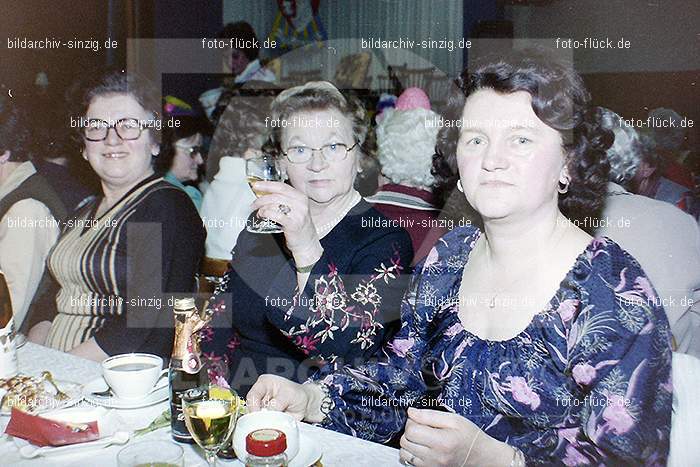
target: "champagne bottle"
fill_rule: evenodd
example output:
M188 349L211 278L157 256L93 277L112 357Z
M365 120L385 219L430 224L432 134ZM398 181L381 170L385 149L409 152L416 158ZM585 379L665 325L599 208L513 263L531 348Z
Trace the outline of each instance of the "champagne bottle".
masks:
M187 390L205 385L207 381L207 372L201 361L201 354L198 331L202 329L210 319L210 315L200 315L196 307L194 297L174 300L175 332L174 344L169 369L169 381L172 437L175 441L192 444L194 442L186 426L181 401L183 393Z
M15 335L13 315L13 311L9 289L6 282L5 277L0 271L0 378L10 378L16 375L18 371L17 359L15 341Z

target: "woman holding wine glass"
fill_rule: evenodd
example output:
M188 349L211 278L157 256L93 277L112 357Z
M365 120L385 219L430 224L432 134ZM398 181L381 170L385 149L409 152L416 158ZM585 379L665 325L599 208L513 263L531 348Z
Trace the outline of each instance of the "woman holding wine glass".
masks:
M226 359L230 366L232 387L244 396L260 374L272 372L302 382L317 368L335 360L360 361L379 347L395 320L412 256L411 242L407 232L391 225L387 219L363 200L353 186L368 129L365 110L356 101L347 97L328 82L311 82L285 91L274 100L267 124L271 131L270 139L262 149L267 156L248 163L250 177L284 172L289 181L256 181L251 186L260 196L251 204L256 216L278 224L283 232L275 235L242 231L234 250L230 268L210 301L215 317L210 328L203 334L203 347L209 359Z

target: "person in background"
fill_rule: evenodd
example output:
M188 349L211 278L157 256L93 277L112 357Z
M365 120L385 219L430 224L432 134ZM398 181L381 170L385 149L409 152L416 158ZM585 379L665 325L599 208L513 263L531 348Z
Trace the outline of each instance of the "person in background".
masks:
M238 235L245 226L252 211L250 204L256 199L246 179L246 158L262 154L261 149L267 135L266 120L272 98L264 95L256 97L238 97L230 102L226 112L222 115L211 142L209 153L210 158L219 161L216 173L204 196L200 213L207 230L206 257L227 264L238 239Z
M263 67L259 57L260 51L258 38L252 26L248 23L243 21L232 23L228 23L218 35L219 39L229 40L233 40L235 44L241 44L243 47L234 47L226 49L223 56L224 69L232 74L235 84L239 85L252 80L257 81L274 82L276 78L273 72Z
M35 156L33 162L38 173L42 175L52 186L70 213L94 196L97 188L94 174L88 169L81 172L82 166L87 164L79 157L80 153L79 144L70 132L65 131L66 127L70 125L72 116L70 106L65 104L65 97L53 91L31 98L29 103L32 107L41 108L41 112L34 112L31 116L31 124L34 136L31 141L32 152Z
M259 43L255 31L249 23L242 21L232 23L228 23L218 35L219 40L231 41L235 44L240 44L240 47L227 47L223 52L222 59L224 72L230 74L223 79L220 87L209 90L202 94L199 99L209 119L216 126L219 118L228 106L231 99L237 95L237 91L249 81L273 83L277 80L274 72L264 67L259 57L260 53Z
M85 123L78 130L83 142L83 155L100 179L103 193L81 209L70 219L47 260L48 267L56 283L56 294L46 294L47 299L33 304L29 314L31 329L28 336L30 341L99 362L110 355L134 352L151 353L166 357L171 353L174 324L170 299L176 293L191 294L196 291L196 276L204 249L205 232L194 205L183 191L159 177L153 170L153 158L159 154L160 134L158 120L161 107L158 91L151 83L136 75L114 70L88 76L82 92L75 102L81 104L80 116Z
M4 271L11 297L16 328L20 328L39 286L45 270L46 257L58 238L61 226L67 214L67 209L59 196L46 179L38 173L32 161L32 155L29 151L31 136L26 114L6 95L0 95L0 270Z
M319 367L333 361L365 360L381 345L396 323L398 309L413 254L409 235L405 230L381 225L387 219L363 200L353 187L369 124L365 110L359 102L346 96L329 82L310 82L284 91L272 102L270 139L263 147L263 152L280 159L280 170L288 177L288 184L280 181L254 182L253 190L264 193L250 206L257 216L269 219L282 225L283 234L264 234L242 231L233 250L230 267L208 305L214 314L211 328L203 333L202 347L210 359L226 361L231 369L231 386L245 395L260 374L274 372L302 381Z
M408 88L399 96L394 109L384 109L376 130L378 159L381 170L379 177L379 190L372 196L366 198L375 208L407 230L411 236L414 252L414 264L423 259L428 253L437 239L445 233L445 229L438 228L437 218L439 211L432 189L435 179L431 173L432 160L439 128L437 124L431 126L430 121L437 121L439 115L432 111L428 96L420 88Z
M549 52L524 50L470 64L458 81L445 115L447 124L439 132L434 171L440 182L455 185L482 216L485 228L456 227L442 238L418 267L401 306L401 331L369 361L359 366L329 364L304 385L273 375L263 375L246 396L251 412L267 406L331 429L385 443L402 431L400 461L417 466L633 465L665 465L668 456L673 393L671 374L671 333L662 307L654 304L655 290L635 260L612 240L590 236L573 223L600 211L609 168L605 155L612 139L590 108L590 95L571 63L557 61Z
M683 125L684 118L675 111L665 108L657 108L649 112L649 127L642 129L642 141L645 147L645 158L640 165L640 169L632 181L631 188L633 192L672 204L687 212L691 212L697 200L693 199L694 182L692 178L687 157L691 152L684 149L686 137L686 129Z
M203 121L192 112L191 107L183 102L178 106L174 104L175 100L165 105L165 116L172 119L175 124L164 126L160 153L156 159L154 167L156 173L163 175L164 179L186 192L199 212L202 204L202 193L194 186L199 178L199 169L204 163L203 137L206 129Z
M611 238L636 258L656 288L658 301L666 313L677 345L677 351L700 357L700 230L696 221L690 216L671 204L632 193L626 189L642 164L644 147L635 129L624 124L619 115L607 109L603 109L603 125L615 133L615 142L607 152L611 169L601 227L595 234Z

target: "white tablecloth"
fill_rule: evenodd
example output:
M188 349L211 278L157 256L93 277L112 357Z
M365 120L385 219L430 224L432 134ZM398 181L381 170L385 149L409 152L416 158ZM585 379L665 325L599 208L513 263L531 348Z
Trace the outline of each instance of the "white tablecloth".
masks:
M400 466L397 450L389 447L348 436L303 423L300 426L301 435L311 437L323 450L322 462L324 466ZM28 343L18 351L20 373L38 376L44 370L50 370L56 379L86 383L101 375L99 363L80 358L37 345ZM21 458L15 445L10 437L4 435L0 445L0 465L35 466L42 465L59 466L116 466L116 454L125 446L114 446L78 454L76 453L29 460ZM119 410L119 415L127 424L126 429L132 431L146 426L167 408L167 400L151 407L128 410ZM185 466L207 466L200 449L194 446L182 445L185 450ZM152 439L171 440L169 427L157 431L131 439L129 443ZM0 427L3 432L10 418L3 415L0 419ZM221 465L229 464L222 460Z

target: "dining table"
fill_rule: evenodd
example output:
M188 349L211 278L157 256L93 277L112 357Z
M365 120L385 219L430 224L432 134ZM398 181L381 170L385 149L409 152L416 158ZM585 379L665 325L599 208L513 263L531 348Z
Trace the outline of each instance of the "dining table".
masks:
M117 466L117 453L126 446L137 442L149 440L165 440L175 443L172 439L169 426L144 434L134 435L134 431L146 427L169 407L167 399L149 406L133 409L109 409L117 410L119 419L123 421L123 425L120 429L132 433L129 441L125 444L29 459L23 458L20 454L16 440L4 433L10 417L5 415L0 417L0 427L3 433L0 439L0 466L50 466L54 467L69 466ZM307 437L321 448L320 466L401 466L398 450L387 446L360 439L302 422L299 425L301 437ZM57 381L67 381L84 384L99 378L102 373L100 363L72 355L39 345L28 342L17 350L19 373L39 377L43 371L49 370ZM182 444L185 453L184 460L185 466L207 466L203 451L195 445ZM219 465L240 465L240 463L221 459ZM83 400L76 404L88 405L88 402Z

